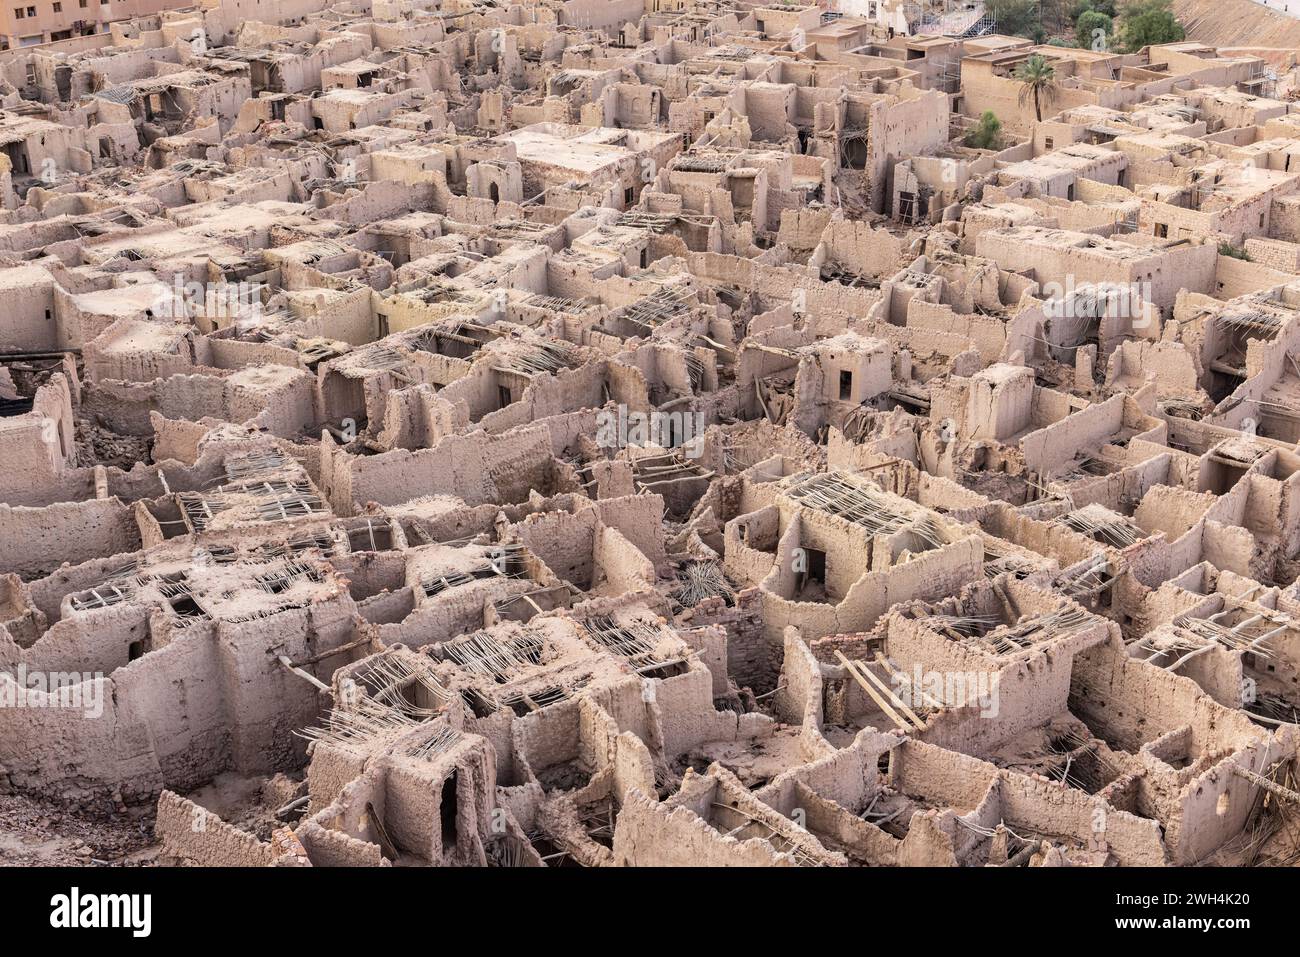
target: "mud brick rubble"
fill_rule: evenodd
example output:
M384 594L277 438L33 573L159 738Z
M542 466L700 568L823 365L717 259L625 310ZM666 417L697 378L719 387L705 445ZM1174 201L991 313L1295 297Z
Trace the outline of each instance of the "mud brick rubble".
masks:
M1300 861L1296 756L1300 695L1300 111L1295 51L1175 43L1126 54L1043 46L967 24L963 36L928 35L914 5L884 0L871 20L808 5L688 0L215 0L109 24L107 30L0 55L0 861L295 866L1265 865ZM1037 55L1054 71L1039 114L1019 73ZM978 134L986 110L1002 123L992 140Z

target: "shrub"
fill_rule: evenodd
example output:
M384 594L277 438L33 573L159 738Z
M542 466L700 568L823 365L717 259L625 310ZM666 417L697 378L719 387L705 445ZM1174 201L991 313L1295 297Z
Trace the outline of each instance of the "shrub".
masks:
M968 133L965 139L965 144L973 148L995 150L999 148L1001 123L992 111L984 111L976 127Z
M1146 46L1181 41L1185 36L1185 30L1175 17L1170 7L1170 0L1130 0L1120 9L1119 33L1124 49L1129 52L1136 52Z

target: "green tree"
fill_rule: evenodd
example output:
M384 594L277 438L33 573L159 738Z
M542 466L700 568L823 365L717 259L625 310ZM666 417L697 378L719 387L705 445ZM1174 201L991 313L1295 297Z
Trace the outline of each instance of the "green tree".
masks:
M1103 13L1113 18L1117 12L1115 0L1076 0L1071 10L1071 19L1075 21L1085 12L1092 11Z
M965 144L970 147L980 149L997 150L1000 145L1001 122L992 111L984 111L980 118L976 127L968 133L965 139Z
M1053 68L1044 57L1038 54L1033 54L1014 71L1014 78L1021 82L1022 86L1018 100L1022 106L1032 101L1035 111L1036 119L1041 123L1042 117L1042 105L1055 98L1057 91L1057 83Z
M986 0L985 11L996 18L998 32L1005 35L1020 36L1037 40L1041 37L1043 30L1040 18L1038 3L1034 0Z
M1134 53L1147 46L1175 42L1185 39L1185 31L1172 12L1169 0L1129 0L1120 8L1119 35L1126 51Z
M1076 43L1079 48L1095 50L1106 50L1110 48L1110 37L1113 27L1112 18L1106 14L1095 10L1089 10L1082 13L1075 22L1076 36Z

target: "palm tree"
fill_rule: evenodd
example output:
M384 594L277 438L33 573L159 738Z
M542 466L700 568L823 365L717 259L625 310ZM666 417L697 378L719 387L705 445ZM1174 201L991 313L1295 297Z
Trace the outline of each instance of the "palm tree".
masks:
M1017 68L1013 76L1023 84L1018 101L1023 106L1031 97L1034 107L1037 121L1042 122L1042 103L1051 101L1056 96L1057 86L1054 74L1054 69L1041 54L1033 54Z

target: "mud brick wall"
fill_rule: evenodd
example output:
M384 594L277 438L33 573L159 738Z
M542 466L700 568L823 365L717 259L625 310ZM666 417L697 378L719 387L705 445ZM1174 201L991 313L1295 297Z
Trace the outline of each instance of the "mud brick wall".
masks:
M761 598L757 586L736 593L733 606L727 606L721 597L708 598L696 605L683 616L683 622L693 628L716 624L723 626L727 633L727 665L729 676L741 687L749 686L758 694L775 688L783 660L782 648L769 642L764 636Z

